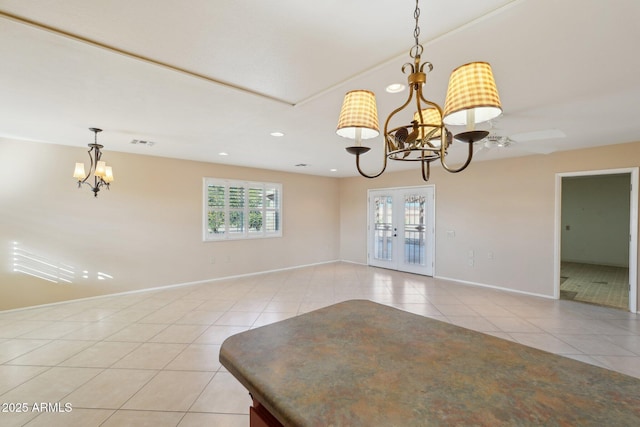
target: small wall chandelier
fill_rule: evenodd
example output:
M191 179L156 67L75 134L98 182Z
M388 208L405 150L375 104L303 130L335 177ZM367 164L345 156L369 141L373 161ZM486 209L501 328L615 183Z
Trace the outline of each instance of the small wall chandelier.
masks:
M90 160L89 174L85 173L84 163L76 163L73 177L78 180L78 188L81 188L82 184L88 185L96 198L102 186L109 189L110 183L114 180L112 166L107 166L105 162L101 160L102 154L101 150L104 146L97 143L97 134L103 130L96 128L89 128L90 131L94 132L94 143L88 144L89 148L88 152ZM93 174L93 180L90 179Z
M418 23L420 9L416 0L414 15L415 21L414 37L415 43L409 53L414 63L405 63L402 68L403 73L412 70L408 77L409 95L405 103L390 114L386 120L384 128L384 161L382 169L379 173L368 175L360 169L360 155L369 151L370 147L362 146L362 140L376 137L379 133L377 110L374 92L364 90L352 90L345 95L336 132L340 136L355 140L355 145L345 148L348 152L356 156L356 166L359 173L366 178L376 178L386 170L387 159L420 162L423 181L429 180L431 162L438 160L446 171L454 173L464 170L471 162L473 155L473 143L486 137L490 132L475 129L475 124L490 120L502 114L502 109L491 67L487 62L475 62L463 65L455 69L450 77L445 103L444 113L439 105L423 97L423 86L426 81L425 66L430 71L434 68L430 62L420 63L423 47L419 42L420 29ZM451 167L446 163L445 158L454 138L468 144L467 160L458 168ZM404 124L397 124L398 114L407 108L414 98L415 93L414 109L409 117L404 119ZM467 126L466 131L453 136L445 125Z

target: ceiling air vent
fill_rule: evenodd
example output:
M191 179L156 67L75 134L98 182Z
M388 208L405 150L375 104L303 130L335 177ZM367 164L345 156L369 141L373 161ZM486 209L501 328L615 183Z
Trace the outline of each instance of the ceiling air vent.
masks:
M131 144L135 145L139 145L146 146L150 147L154 145L154 142L150 141L134 139L132 141L131 139Z

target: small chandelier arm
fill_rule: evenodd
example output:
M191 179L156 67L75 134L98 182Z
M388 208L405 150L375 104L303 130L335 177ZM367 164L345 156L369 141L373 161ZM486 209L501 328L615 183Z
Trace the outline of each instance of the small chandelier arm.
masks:
M85 171L84 163L78 162L75 166L73 177L77 179L78 188L81 188L82 184L86 184L94 194L95 198L102 187L110 188L110 183L114 181L113 171L111 166L107 166L105 162L101 160L102 156L101 150L104 146L97 143L97 134L103 130L96 128L89 128L90 131L94 132L94 143L88 144L89 148L88 153L90 160L89 172L88 175ZM93 174L93 183L90 179Z
M370 179L379 177L386 170L387 162L387 156L385 155L382 169L379 173L371 175L367 174L363 172L360 166L360 153L366 153L369 149L369 147L355 146L347 147L347 151L352 154L356 154L356 167L359 173L363 176ZM385 149L386 152L386 146Z
M427 181L430 176L430 163L438 159L446 171L454 173L462 171L471 163L473 155L473 143L487 137L488 131L474 130L475 124L490 120L501 114L502 109L490 64L483 62L477 62L466 64L455 69L450 76L444 110L437 104L423 97L423 87L427 79L427 73L434 69L430 62L421 63L421 56L423 49L418 40L420 29L418 25L420 11L417 0L414 15L416 25L414 31L415 44L408 52L414 63L405 63L402 68L403 73L410 71L408 78L409 94L407 100L390 114L386 120L383 133L384 153L382 170L376 174L368 175L360 169L360 156L371 149L361 144L363 139L373 138L379 135L377 109L374 92L364 90L352 90L345 95L336 131L338 135L355 140L355 145L346 148L348 152L356 156L356 168L361 175L368 178L376 178L386 170L387 159L402 161L420 161L423 180ZM448 165L445 158L454 139L468 144L467 160L458 169ZM410 119L405 118L404 124L397 124L398 119L413 100L416 107ZM466 125L467 131L454 136L445 125Z

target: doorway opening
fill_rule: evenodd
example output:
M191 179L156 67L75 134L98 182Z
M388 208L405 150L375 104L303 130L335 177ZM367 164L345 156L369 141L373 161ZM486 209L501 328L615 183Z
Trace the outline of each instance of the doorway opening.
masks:
M556 174L556 279L555 298L594 304L632 311L637 311L637 246L638 168Z

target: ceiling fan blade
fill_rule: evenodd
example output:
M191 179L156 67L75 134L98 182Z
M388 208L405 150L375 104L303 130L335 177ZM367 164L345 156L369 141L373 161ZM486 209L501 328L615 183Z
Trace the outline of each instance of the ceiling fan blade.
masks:
M558 129L547 129L537 131L527 132L510 135L510 138L518 142L522 142L538 140L554 139L561 138L565 138L566 134L562 131Z
M552 148L548 146L537 146L526 145L524 146L519 146L521 150L531 153L537 154L541 154L546 155L554 152L558 150L556 148Z
M491 150L491 145L487 143L487 141L483 139L474 144L476 147L474 151L473 156L476 157L480 154L484 154Z

